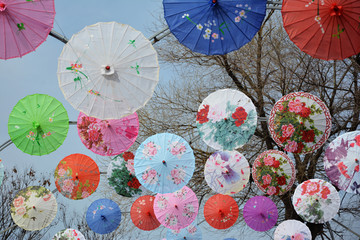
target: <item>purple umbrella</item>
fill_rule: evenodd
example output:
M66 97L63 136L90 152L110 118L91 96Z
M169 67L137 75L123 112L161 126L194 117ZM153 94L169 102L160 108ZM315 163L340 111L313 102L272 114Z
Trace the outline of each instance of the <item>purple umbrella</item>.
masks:
M246 203L243 210L243 216L246 223L249 227L257 231L266 231L272 228L276 224L278 216L278 211L276 206L274 202L270 199L266 197L262 196L256 196L249 199Z

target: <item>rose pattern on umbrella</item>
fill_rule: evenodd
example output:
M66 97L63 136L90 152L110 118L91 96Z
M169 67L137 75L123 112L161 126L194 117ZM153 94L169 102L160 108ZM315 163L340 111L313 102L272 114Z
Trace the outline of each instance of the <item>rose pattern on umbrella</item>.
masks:
M195 211L194 206L191 204L186 204L183 209L183 211L182 216L186 217L190 219L191 219L195 216L194 215L198 214Z
M154 143L155 142L149 141L148 143L144 145L143 154L145 156L151 159L151 157L155 156L157 154L158 150L159 150L162 148Z
M295 180L295 175L296 173L294 165L292 161L285 153L275 150L268 150L259 155L254 162L252 173L253 178L257 186L264 192L269 195L281 195L288 191L292 186Z
M152 185L159 184L158 181L158 180L160 176L156 171L156 170L148 168L142 175L142 179L143 179L145 183Z
M272 137L279 146L283 147L285 151L300 154L312 152L321 147L329 136L331 128L331 117L329 111L323 102L317 97L311 94L302 92L295 92L282 97L275 105L272 110L269 119L269 130ZM319 121L319 116L324 119L323 123ZM322 126L324 123L327 125Z
M173 155L178 157L178 159L181 159L182 155L186 152L186 148L184 144L185 143L181 143L177 141L173 142L170 143L170 148L168 149Z
M55 234L55 236L51 239L54 240L85 240L85 238L82 233L74 229L65 229Z
M168 200L169 198L162 195L158 197L157 201L157 205L160 210L164 210L165 209L169 206L169 202Z

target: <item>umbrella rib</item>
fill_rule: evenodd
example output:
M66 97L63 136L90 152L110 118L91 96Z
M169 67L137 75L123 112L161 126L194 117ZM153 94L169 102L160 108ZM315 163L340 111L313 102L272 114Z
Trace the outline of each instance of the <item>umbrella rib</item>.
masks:
M118 52L119 48L123 45L121 44L125 37L126 33L128 30L129 26L127 25L125 30L124 33L121 38L118 42L118 44L116 48L113 52L115 53ZM120 55L124 52L126 48L125 49L121 49L123 50L118 54ZM114 62L114 59L112 59L112 62Z
M9 19L11 19L14 23L16 26L16 24L11 16L11 15L8 14L9 20L8 18L4 17L4 20L6 19L6 23L7 22L9 27L11 30L12 31L10 31L16 46L16 47L18 51L18 53L21 57L23 54L21 52L19 45L19 44L16 37L15 38L14 32L11 27ZM31 43L28 40L24 34L23 35L31 47L32 47ZM5 39L5 44L3 45L6 45L6 41ZM5 21L4 21L4 25L5 25ZM6 36L5 33L4 36ZM6 51L4 52L6 53ZM6 54L4 55L6 56Z
M196 6L191 8L180 11L177 12L170 15L167 15L163 17L165 18L170 17L184 13L191 11L195 9L195 10L199 8L208 6L210 4L206 3L204 4L199 6L199 5ZM205 3L203 2L190 2L193 3ZM189 3L187 2L180 2L183 3ZM172 4L170 3L165 3L168 4ZM201 10L200 13L202 12ZM177 4L176 2L175 4Z
M348 34L349 31L345 31L346 36L347 36L349 41L348 42L350 43L354 54L356 54L356 48L354 46L352 41L351 40L351 39ZM360 32L355 29L354 28L352 24L349 24L349 25L352 29L353 31L350 33L357 33L358 37L360 36ZM342 18L340 18L340 20L343 26L345 27L344 22L343 23ZM351 17L350 14L349 17ZM347 21L346 21L347 23L349 22ZM340 40L341 42L341 37ZM347 57L346 55L345 57Z
M140 58L140 59L151 55L157 55L157 54L156 50L155 50L150 42L147 43L138 48L134 51L131 52L127 55L125 56L121 55L125 52L124 51L115 58L113 58L114 63L119 61L119 64L122 64L130 62L136 60ZM122 62L121 60L126 59L135 54L139 54L139 51L140 53L142 49L146 48L152 48L154 52L153 52L149 54L144 56L140 55L139 56L138 58L133 59L126 62ZM129 44L128 44L127 48L131 45ZM136 37L135 40L137 39Z
M12 11L18 14L15 15L19 16L23 16L22 17L30 19L42 25L52 28L53 26L47 24L31 17L18 12L17 11L13 9ZM42 36L39 34L30 27L28 25L27 28L29 28L35 33L39 36ZM21 18L17 18L23 22L25 22L20 19Z
M52 14L54 13L53 11L49 11L45 10L44 11L39 9L35 9L27 8L16 7L15 10L14 9L10 9L13 11L16 11L17 12L16 10L24 10L28 10L34 12L48 13Z
M122 65L126 63L128 63L132 62L136 60L142 59L146 57L152 56L154 55L156 59L157 54L156 51L148 54L149 55L143 55L139 56L136 58L134 58L130 60L126 59L130 56L134 54L138 53L140 52L137 51L133 52L127 56L121 59L117 58L115 59L117 63L117 60L121 60L116 64ZM149 43L148 45L143 45L145 46L141 48L143 48L146 47L151 44ZM121 61L122 59L125 60L125 59L128 61Z

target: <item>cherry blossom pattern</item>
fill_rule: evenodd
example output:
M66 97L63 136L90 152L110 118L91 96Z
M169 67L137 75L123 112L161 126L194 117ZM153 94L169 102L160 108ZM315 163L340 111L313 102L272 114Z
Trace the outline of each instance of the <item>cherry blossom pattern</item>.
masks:
M300 221L290 219L292 220L287 220L280 223L277 227L274 233L274 240L311 240L312 238L311 232L309 228L305 224Z
M68 228L70 229L66 229L62 230L55 234L52 240L85 240L85 238L81 232L77 230Z
M174 230L168 229L167 234L167 239L201 239L202 233L201 234L201 230L194 222L187 227L182 229L176 230Z

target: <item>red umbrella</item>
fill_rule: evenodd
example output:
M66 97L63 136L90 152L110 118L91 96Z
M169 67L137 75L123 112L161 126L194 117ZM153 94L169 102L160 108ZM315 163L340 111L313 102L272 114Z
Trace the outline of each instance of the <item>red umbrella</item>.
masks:
M282 9L283 25L291 40L304 52L316 58L327 60L340 60L356 54L360 52L360 28L359 24L360 8L360 1L356 0L283 0Z
M213 228L220 229L226 229L232 226L236 221L238 217L239 213L239 209L237 204L235 200L231 196L219 194L216 194L207 200L204 207L204 215L205 219Z
M131 208L130 214L133 222L135 226L142 230L149 231L153 230L160 226L160 222L157 219L154 212L154 207L153 209L155 197L153 196L148 195L144 195L136 199Z

